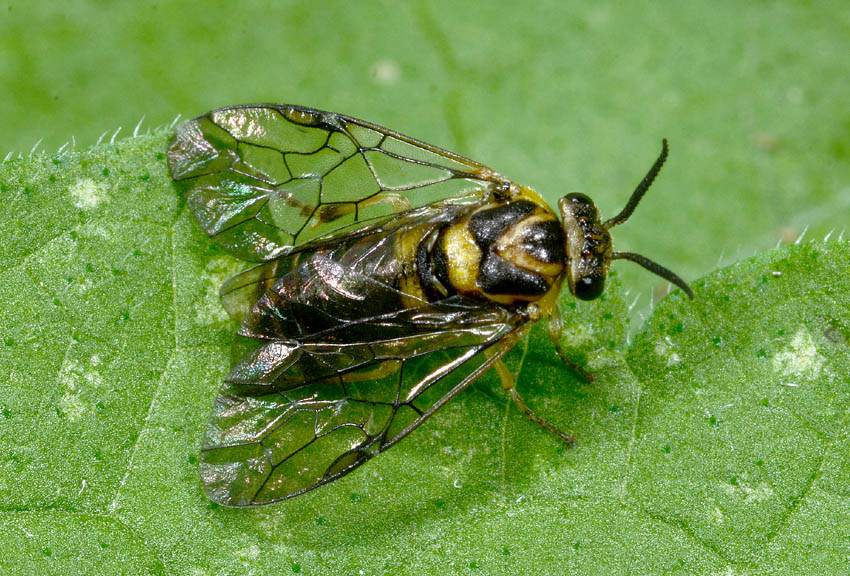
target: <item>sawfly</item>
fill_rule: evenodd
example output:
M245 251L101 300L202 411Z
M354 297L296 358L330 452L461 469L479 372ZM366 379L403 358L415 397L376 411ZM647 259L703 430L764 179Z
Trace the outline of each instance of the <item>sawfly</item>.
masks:
M563 284L579 299L591 300L602 294L610 263L619 259L631 260L674 284L692 298L691 289L676 274L642 256L613 250L609 230L627 220L667 159L668 143L618 216L602 221L591 198L577 192L560 198L557 214L537 193L472 160L377 125L340 114L291 105L262 104L221 108L178 125L166 152L171 173L201 227L225 250L256 265L223 283L220 293L224 307L239 326L234 343L234 363L216 399L202 447L199 470L209 499L227 506L261 505L294 497L337 479L402 440L489 368L495 367L504 387L525 415L570 444L574 438L534 414L518 393L513 376L500 360L538 320L545 319L559 355L569 363L560 346L561 316L556 303Z

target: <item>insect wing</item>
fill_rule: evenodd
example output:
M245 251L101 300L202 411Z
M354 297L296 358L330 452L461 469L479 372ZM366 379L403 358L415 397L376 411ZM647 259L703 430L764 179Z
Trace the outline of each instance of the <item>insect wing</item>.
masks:
M321 340L253 340L253 347L227 377L214 408L202 451L200 470L209 498L230 507L265 504L296 496L342 476L403 438L502 356L514 342L509 337L517 332L517 319L503 309L472 306L456 297L417 309L407 309L325 331ZM368 341L358 339L370 333Z
M398 280L405 275L407 261L396 252L411 228L426 232L452 218L451 210L430 204L363 232L316 243L258 267L226 286L225 299L244 290L254 294L230 307L231 313L242 319L234 349L235 364L216 402L203 447L200 470L210 499L227 505L238 506L269 503L297 495L338 478L399 440L475 378L509 348L525 320L507 308L454 296L432 303L402 291ZM256 286L264 287L257 299Z
M257 261L269 260L313 239L446 198L456 198L458 202L479 201L493 183L503 182L503 178L484 165L387 129L348 116L289 105L266 104L221 108L178 125L167 154L173 178L177 181L201 226L218 244L243 259Z

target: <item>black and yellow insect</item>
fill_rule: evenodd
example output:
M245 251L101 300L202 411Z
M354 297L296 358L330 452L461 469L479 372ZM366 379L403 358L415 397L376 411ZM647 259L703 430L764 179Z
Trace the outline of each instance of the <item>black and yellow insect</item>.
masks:
M217 398L203 444L199 471L210 499L228 506L260 505L290 498L339 478L405 437L490 367L496 368L506 389L526 415L569 443L574 439L535 415L524 403L501 359L535 322L545 317L559 353L560 314L556 302L564 281L573 295L586 301L601 295L611 260L629 258L692 294L684 280L640 255L613 251L608 229L627 220L665 161L668 144L620 214L603 222L589 197L570 193L559 200L560 218L537 193L474 161L373 124L342 115L289 105L248 105L216 110L178 125L167 153L170 169L201 226L217 243L237 256L260 263L224 283L220 291L225 308L239 324L233 366Z

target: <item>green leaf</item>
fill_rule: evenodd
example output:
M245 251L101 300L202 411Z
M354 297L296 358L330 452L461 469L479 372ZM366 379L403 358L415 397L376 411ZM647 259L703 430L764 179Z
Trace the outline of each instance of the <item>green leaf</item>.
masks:
M850 247L846 242L804 243L761 254L695 282L696 300L688 301L678 292L658 304L637 336L630 336L629 304L616 280L603 299L590 305L562 298L569 352L598 376L593 384L584 383L559 361L541 325L507 360L519 374L519 389L536 412L578 437L572 449L521 416L492 374L487 374L402 443L344 479L286 503L258 509L224 509L204 499L197 472L198 448L211 404L229 362L230 326L216 299L217 285L241 266L211 245L178 197L164 165L165 131L84 151L1 163L0 190L6 208L0 216L0 483L0 571L7 573L253 574L495 572L769 574L838 573L850 562L850 502L848 322Z

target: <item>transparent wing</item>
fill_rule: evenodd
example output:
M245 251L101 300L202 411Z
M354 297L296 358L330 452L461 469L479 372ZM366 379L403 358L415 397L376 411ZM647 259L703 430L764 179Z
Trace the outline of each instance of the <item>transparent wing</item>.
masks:
M201 456L200 470L209 499L230 506L260 505L290 498L339 478L400 440L434 413L509 350L522 330L519 319L503 308L486 308L455 297L441 302L348 323L304 339L250 338L249 350L228 377L216 401Z
M242 320L234 347L235 362L216 402L205 439L200 468L209 497L222 504L238 506L268 503L294 496L338 478L399 440L458 392L507 350L524 321L508 309L456 296L432 303L403 291L403 278L409 271L409 260L399 254L411 227L425 232L453 215L433 205L414 210L363 233L343 236L328 243L319 243L260 266L228 283L223 291L229 311ZM230 298L244 292L248 297Z
M457 198L457 202L478 201L493 185L505 183L503 178L487 166L382 127L343 115L290 105L265 104L221 108L178 125L167 153L172 176L184 192L188 204L204 230L222 246L242 259L260 261L272 259L313 239L366 222L448 198Z

